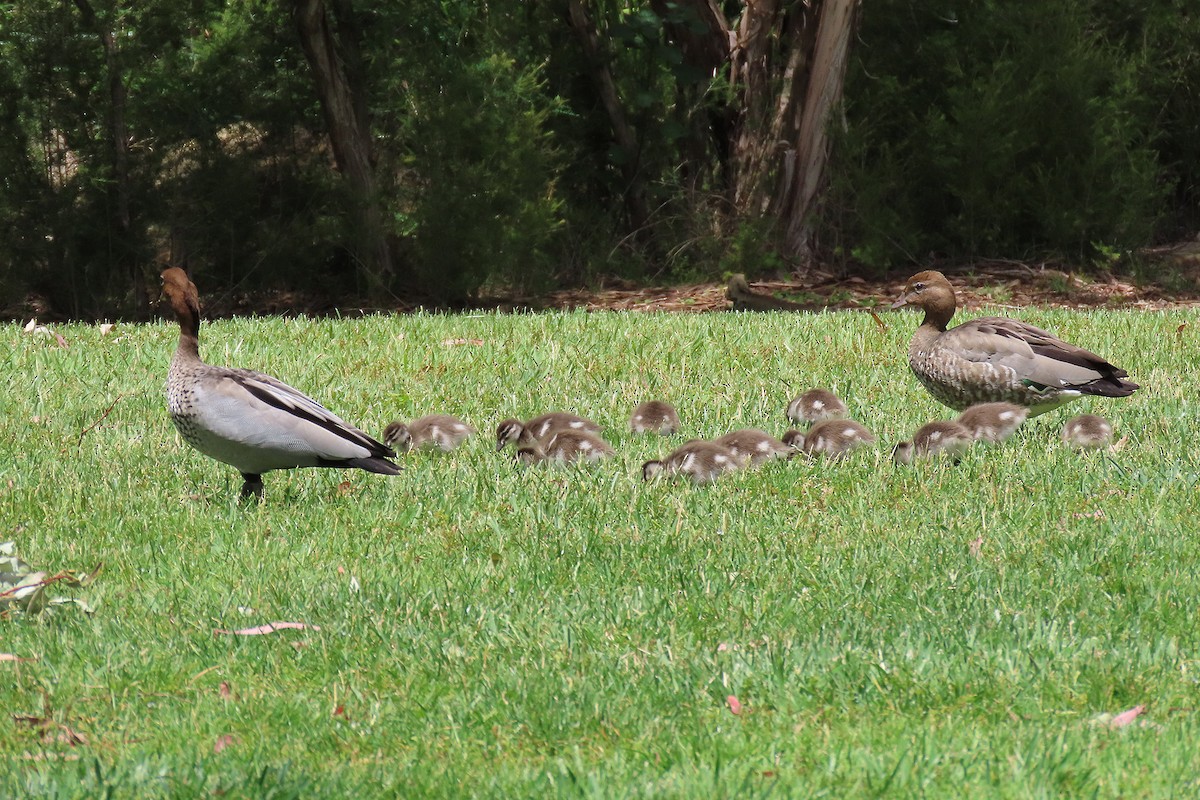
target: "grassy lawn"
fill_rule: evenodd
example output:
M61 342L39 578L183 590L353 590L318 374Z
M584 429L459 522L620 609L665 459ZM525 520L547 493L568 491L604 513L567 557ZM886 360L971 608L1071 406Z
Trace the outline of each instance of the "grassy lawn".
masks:
M482 433L456 454L411 454L399 478L316 469L267 474L264 504L238 504L239 475L183 445L166 414L162 385L178 332L174 324L58 327L69 348L11 325L0 327L0 541L16 539L22 556L43 570L105 568L93 585L73 592L96 608L0 620L0 651L32 660L0 663L0 797L509 797L1190 796L1200 793L1200 535L1199 314L1028 310L1020 316L1121 364L1145 388L1129 400L1086 400L1032 421L1004 446L972 451L961 463L893 467L889 447L927 420L949 417L910 376L904 354L918 314L883 314L886 331L867 315L480 314L312 321L275 319L221 321L201 329L201 354L212 363L263 368L377 436L390 420L447 411L478 425ZM635 402L657 396L677 403L688 439L753 425L782 433L787 400L815 384L832 386L882 442L841 465L790 460L703 486L640 482L640 465L674 443L629 435L625 422ZM581 412L603 423L618 457L592 468L520 469L491 439L498 420L558 409ZM1107 414L1126 443L1117 453L1077 455L1058 443L1061 422L1087 410ZM251 637L214 634L273 621L320 626ZM1145 705L1136 722L1114 730L1102 716Z

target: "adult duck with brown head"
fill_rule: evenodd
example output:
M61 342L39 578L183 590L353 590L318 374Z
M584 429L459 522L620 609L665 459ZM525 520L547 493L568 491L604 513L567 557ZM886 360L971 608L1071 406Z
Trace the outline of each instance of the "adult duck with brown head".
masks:
M357 468L382 475L398 475L401 468L387 459L397 456L394 451L338 417L301 392L268 375L251 370L212 366L201 360L198 348L200 313L197 289L182 269L172 267L162 272L163 292L180 324L180 337L167 375L167 397L169 414L184 440L199 452L238 469L243 478L242 497L263 495L262 475L268 471L304 467Z
M1029 416L1039 415L1083 395L1128 397L1140 386L1125 379L1128 373L1091 352L1066 342L1048 332L1015 319L998 317L978 318L947 329L957 307L955 290L941 272L925 271L912 276L892 307L913 306L923 309L926 316L911 340L908 362L914 374L936 400L953 409L960 410L981 402L1009 402L1029 408Z

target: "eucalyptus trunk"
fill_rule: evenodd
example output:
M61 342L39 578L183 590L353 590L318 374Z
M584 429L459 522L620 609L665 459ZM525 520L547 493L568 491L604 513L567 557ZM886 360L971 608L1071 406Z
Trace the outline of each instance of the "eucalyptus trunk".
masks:
M326 123L327 133L335 162L351 190L357 244L354 254L365 273L372 298L379 300L383 298L394 271L390 247L377 188L366 98L367 94L366 79L362 68L361 35L349 0L333 0L336 29L331 24L329 11L322 0L294 0L293 13L302 50L310 67L316 91Z

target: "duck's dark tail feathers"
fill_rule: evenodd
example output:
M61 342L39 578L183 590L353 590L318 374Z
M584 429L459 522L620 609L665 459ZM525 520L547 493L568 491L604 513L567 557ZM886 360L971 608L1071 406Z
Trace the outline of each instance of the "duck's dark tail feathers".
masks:
M373 473L385 475L398 475L402 471L402 467L382 457L371 457L367 458L351 459L331 466L348 467L355 467Z
M1112 397L1124 397L1129 396L1139 389L1140 385L1116 376L1106 376L1106 377L1073 387L1077 390L1085 394Z

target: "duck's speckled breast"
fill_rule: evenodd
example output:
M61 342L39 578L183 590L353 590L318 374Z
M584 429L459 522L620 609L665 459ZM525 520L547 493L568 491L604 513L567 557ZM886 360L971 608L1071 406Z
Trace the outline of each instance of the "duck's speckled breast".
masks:
M1078 396L1078 392L1067 392L1028 385L1008 366L981 361L972 361L939 343L940 332L922 326L913 337L909 350L909 365L914 374L936 400L949 408L961 411L977 403L1004 401L1030 407L1032 415L1048 411Z

